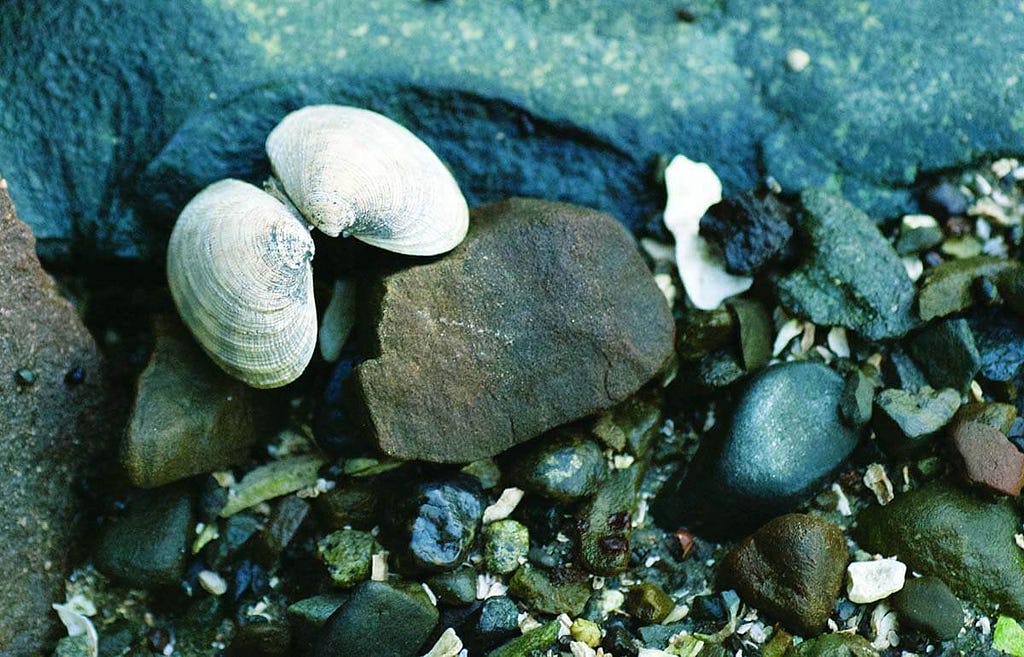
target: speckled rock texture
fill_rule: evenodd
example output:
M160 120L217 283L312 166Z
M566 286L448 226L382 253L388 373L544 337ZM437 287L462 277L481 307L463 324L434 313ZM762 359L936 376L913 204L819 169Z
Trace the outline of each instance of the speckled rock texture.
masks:
M28 227L16 215L4 181L0 178L0 497L3 501L0 520L0 657L39 655L59 625L50 603L63 601L64 573L82 547L76 537L76 524L81 504L80 493L99 454L115 445L117 429L105 423L103 439L98 432L104 404L100 358L96 346L69 302L62 298L52 278L41 267L35 253L35 241ZM18 382L18 370L30 370L33 384ZM67 375L76 368L82 368L83 380Z
M370 297L368 316L377 318L374 339L375 356L357 366L354 373L355 417L384 453L400 458L444 462L466 462L491 456L553 428L611 406L631 395L656 374L673 352L674 324L667 304L629 234L611 216L570 205L529 199L515 199L474 210L467 240L445 258L411 266L384 277Z
M261 146L267 132L286 111L308 103L331 101L368 106L408 125L449 162L474 205L512 195L537 195L598 207L633 225L660 206L660 188L653 175L657 155L678 153L711 164L730 190L749 189L766 172L791 193L814 185L841 193L877 218L911 207L912 187L921 176L993 155L1024 151L1024 95L1018 62L1005 54L1024 50L1024 14L1014 2L884 0L868 3L822 0L794 3L701 0L688 4L692 21L680 20L675 0L627 0L619 3L510 1L501 3L322 0L286 5L270 1L188 0L173 3L85 0L70 7L13 0L0 17L0 43L18 43L0 62L0 163L26 218L51 257L82 251L133 255L160 248L175 213L204 184L229 175L258 181L267 169ZM786 53L795 47L809 54L809 64L799 72L786 66Z

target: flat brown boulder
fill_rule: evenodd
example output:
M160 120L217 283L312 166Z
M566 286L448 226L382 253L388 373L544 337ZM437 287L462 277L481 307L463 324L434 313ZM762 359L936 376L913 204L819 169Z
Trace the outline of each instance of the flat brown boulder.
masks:
M669 308L629 234L615 219L603 213L566 204L526 199L514 199L476 209L466 241L447 256L386 275L371 295L371 314L378 319L374 337L378 355L356 367L354 383L361 426L384 452L396 457L441 462L464 462L494 455L554 427L604 409L628 397L657 373L673 351L674 325Z
M0 179L0 498L3 502L0 522L0 655L26 655L43 653L59 624L50 604L64 601L62 583L78 541L74 533L78 500L76 492L103 446L96 439L103 392L97 347L71 306L37 260L34 238L29 228L17 217L4 180ZM107 440L114 445L119 427L109 426Z

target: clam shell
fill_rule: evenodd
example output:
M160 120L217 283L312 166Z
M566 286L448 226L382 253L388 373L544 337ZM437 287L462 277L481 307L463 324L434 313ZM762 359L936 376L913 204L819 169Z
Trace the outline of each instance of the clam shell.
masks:
M190 201L180 215L170 237L167 256L167 272L170 289L180 315L206 353L227 373L257 388L276 388L295 380L307 366L316 346L317 320L314 302L311 262L315 247L307 226L276 199L253 185L235 180L225 180L210 185Z
M408 255L436 255L451 250L465 238L469 217L467 203L451 173L427 145L405 128L385 116L366 110L346 106L322 105L303 108L286 116L268 136L266 146L272 168L291 201L307 220L328 235L350 235L377 247Z

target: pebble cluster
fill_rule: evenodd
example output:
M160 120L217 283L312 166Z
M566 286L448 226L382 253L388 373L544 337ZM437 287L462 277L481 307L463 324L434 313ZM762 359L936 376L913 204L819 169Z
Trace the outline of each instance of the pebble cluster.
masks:
M688 240L724 272L751 280L749 289L708 310L692 306L664 228L654 221L640 235L641 253L617 223L589 210L540 201L512 201L475 212L466 242L447 257L413 268L362 271L366 304L353 308L355 329L331 363L321 357L286 394L234 388L170 320L159 327L121 452L133 488L111 501L89 560L69 582L65 613L95 629L62 640L54 655L292 655L665 657L782 657L1024 653L1024 541L1018 497L1024 484L1024 398L1024 266L1020 265L1024 165L1002 160L958 177L936 181L920 193L921 213L877 223L841 197L821 190L780 198L769 184L712 206ZM416 322L415 338L400 333L402 322ZM275 420L246 422L257 411Z

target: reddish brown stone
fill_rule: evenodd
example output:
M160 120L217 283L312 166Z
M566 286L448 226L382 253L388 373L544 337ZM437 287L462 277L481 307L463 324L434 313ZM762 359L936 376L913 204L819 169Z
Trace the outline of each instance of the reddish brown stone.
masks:
M95 467L100 449L114 445L120 427L107 426L103 445L95 439L101 414L102 380L97 347L70 305L38 262L32 231L17 217L4 180L0 179L0 497L3 510L0 517L0 653L6 655L48 654L59 624L50 604L64 601L62 582L72 559L76 558L80 544L74 532L80 490L87 467ZM84 377L66 375L80 367Z
M1007 495L1018 496L1024 486L1024 455L997 428L976 422L962 422L954 425L950 432L950 444L954 459L958 464L965 479L971 484L985 487L995 492Z

